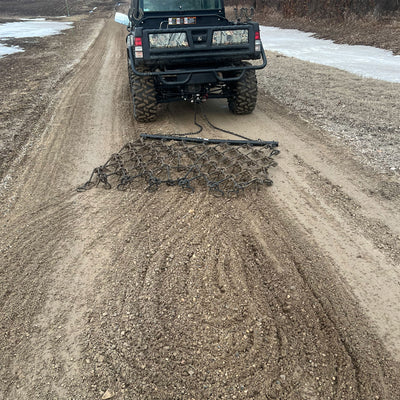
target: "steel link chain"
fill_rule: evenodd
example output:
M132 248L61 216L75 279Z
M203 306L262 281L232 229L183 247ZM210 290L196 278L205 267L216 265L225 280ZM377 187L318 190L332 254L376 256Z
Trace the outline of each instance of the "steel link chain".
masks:
M94 169L88 181L76 190L83 191L102 184L105 189L110 189L115 184L118 190L125 190L134 180L141 180L147 183L147 191L156 191L161 185L176 186L194 192L197 186L205 187L216 196L236 195L250 186L263 185L271 186L272 182L268 175L269 168L277 165L273 157L280 152L268 146L254 147L249 145L233 146L226 143L219 144L189 143L184 141L174 142L164 140L156 141L141 138L137 141L128 143L117 153L113 154L105 164Z

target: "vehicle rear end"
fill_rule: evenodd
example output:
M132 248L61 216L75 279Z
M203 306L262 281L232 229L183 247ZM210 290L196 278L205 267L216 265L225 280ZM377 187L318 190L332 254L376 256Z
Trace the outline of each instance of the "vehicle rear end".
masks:
M210 97L219 97L232 98L233 91L244 77L248 80L255 78L254 70L265 67L266 61L261 44L258 23L249 20L245 22L231 22L226 19L222 0L133 0L130 12L130 17L133 26L127 38L128 59L134 74L145 79L151 78L155 84L157 103L181 100L203 101ZM263 62L254 65L245 60L257 60L261 58Z

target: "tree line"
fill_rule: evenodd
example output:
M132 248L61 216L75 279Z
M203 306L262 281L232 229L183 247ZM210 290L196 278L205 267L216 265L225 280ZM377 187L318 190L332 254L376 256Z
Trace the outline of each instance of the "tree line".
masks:
M287 17L296 16L315 16L329 18L344 18L352 14L361 15L371 14L380 15L396 12L400 7L400 0L249 0L244 1L246 4L254 7L255 9L270 8L277 10ZM242 0L225 0L225 5L242 6Z

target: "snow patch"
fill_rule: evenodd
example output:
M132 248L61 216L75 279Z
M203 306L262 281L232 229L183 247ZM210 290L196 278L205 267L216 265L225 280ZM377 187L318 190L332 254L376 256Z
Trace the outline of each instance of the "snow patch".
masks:
M23 52L23 48L22 50L19 46L9 46L5 45L0 42L0 58L5 55L19 52Z
M4 43L2 41L13 38L23 38L42 37L59 34L64 30L73 28L73 22L47 21L43 18L37 18L33 19L23 19L18 22L12 22L0 24L0 57L5 55L23 51L23 49L17 46L8 46Z
M274 27L260 26L260 32L264 49L278 52L287 56L319 64L330 66L356 74L363 77L378 79L391 82L396 82L400 83L400 56L396 56L390 51L369 46L336 44L331 40L318 39L313 37L313 33L299 31L294 29L283 29Z

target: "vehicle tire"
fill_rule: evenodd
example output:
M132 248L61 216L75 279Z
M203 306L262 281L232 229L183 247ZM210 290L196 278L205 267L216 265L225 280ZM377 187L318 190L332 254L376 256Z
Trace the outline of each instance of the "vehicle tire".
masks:
M156 91L153 78L151 77L136 76L128 62L128 69L130 86L133 104L134 114L135 119L139 122L151 122L155 120L157 111L157 104ZM139 72L144 72L144 69L137 68Z
M230 86L230 94L228 98L228 104L229 108L232 113L241 115L246 114L252 113L256 105L257 99L257 82L255 70L245 70L243 76L239 81L233 82ZM243 63L244 66L251 65L248 63Z

